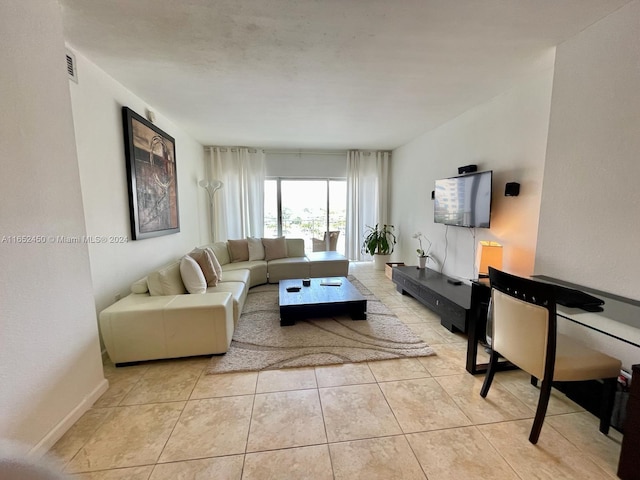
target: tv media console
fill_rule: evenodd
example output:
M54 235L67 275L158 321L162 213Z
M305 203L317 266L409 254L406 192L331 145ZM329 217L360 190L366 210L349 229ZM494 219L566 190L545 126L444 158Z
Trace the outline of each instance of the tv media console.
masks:
M467 333L470 317L472 310L471 304L472 288L465 284L460 284L459 280L446 276L428 268L420 269L414 266L399 266L392 269L392 280L396 285L397 291L403 294L409 294L422 303L441 317L441 324L451 332L458 331Z
M466 370L472 374L485 373L488 367L488 363L478 363L478 351L485 339L486 321L490 292L488 281L473 281L470 286L430 269L419 269L415 267L400 266L393 269L392 279L396 285L397 290L403 294L409 294L422 303L441 317L441 324L450 331L459 331L467 334L468 342L466 360ZM515 367L506 361L500 361L497 367L501 370L511 369Z

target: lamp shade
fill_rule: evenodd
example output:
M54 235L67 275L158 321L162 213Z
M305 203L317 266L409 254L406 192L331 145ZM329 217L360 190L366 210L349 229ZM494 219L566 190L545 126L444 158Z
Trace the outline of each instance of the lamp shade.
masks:
M497 269L502 269L503 247L499 243L490 241L480 241L480 257L478 273L479 277L488 276L488 268L493 267Z

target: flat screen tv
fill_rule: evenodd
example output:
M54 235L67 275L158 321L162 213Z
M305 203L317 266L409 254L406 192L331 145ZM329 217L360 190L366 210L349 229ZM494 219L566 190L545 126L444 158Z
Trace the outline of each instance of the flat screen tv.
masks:
M492 188L492 171L486 171L438 180L435 184L434 222L455 226L489 228L490 223Z

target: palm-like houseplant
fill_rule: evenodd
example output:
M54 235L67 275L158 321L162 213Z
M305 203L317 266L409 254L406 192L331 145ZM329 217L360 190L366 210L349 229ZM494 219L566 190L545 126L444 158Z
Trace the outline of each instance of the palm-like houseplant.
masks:
M383 270L388 258L393 251L396 243L396 237L393 231L395 226L385 224L381 226L377 224L373 227L367 226L367 229L362 246L364 252L374 256L377 270Z

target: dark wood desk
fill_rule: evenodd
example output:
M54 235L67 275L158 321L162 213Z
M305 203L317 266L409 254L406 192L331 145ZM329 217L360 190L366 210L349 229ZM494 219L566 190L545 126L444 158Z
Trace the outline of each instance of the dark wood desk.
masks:
M638 453L640 446L640 364L632 365L632 380L627 407L627 415L624 427L624 432L617 474L622 480L640 480L640 463Z
M491 292L489 284L489 279L486 278L471 282L471 313L468 327L466 369L471 374L485 373L488 368L488 363L477 363L478 348L486 343L487 314ZM509 370L518 368L507 361L499 361L498 366L498 370Z

